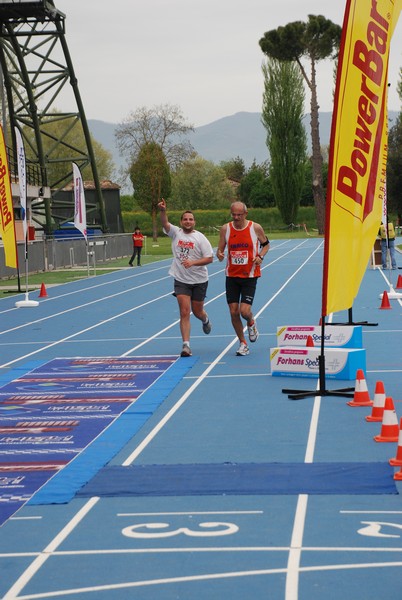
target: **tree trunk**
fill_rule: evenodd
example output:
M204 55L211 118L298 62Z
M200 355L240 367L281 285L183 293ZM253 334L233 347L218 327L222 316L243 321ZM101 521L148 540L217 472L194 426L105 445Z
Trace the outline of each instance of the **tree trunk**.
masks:
M155 206L154 207L153 205L151 217L152 215L152 235L153 241L155 244L158 240L158 231L157 214L157 210Z
M311 129L312 151L312 168L313 180L312 184L313 190L313 196L316 214L317 225L319 234L324 234L325 226L325 201L322 175L323 159L321 151L319 129L319 108L317 98L316 75L315 61L312 58L311 75Z

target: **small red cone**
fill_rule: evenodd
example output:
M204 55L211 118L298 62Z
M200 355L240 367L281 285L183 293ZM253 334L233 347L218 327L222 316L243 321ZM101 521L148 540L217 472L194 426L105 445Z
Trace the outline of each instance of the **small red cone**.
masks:
M42 282L41 287L39 297L48 297L47 291L46 290L44 282L43 284Z
M366 421L371 422L382 421L386 396L385 395L384 385L382 381L377 381L375 389L374 399L372 411L371 415L365 417Z
M353 407L362 406L371 406L374 404L370 399L369 394L366 383L363 370L361 369L357 369L354 397L352 401L347 402L348 405Z
M381 304L380 309L390 309L392 308L390 304L387 291L384 291L382 296L382 300Z
M397 452L395 457L389 460L389 464L392 466L402 466L402 420L401 418L400 425Z
M395 479L393 480L402 480L402 469L401 467L400 471L399 471L395 473L393 478Z
M313 339L311 335L308 335L307 338L306 343L306 347L314 347L314 343Z
M390 397L386 397L383 416L381 432L380 435L374 437L375 442L397 442L399 437L399 427L397 418L392 398Z
M398 275L398 278L397 283L395 289L402 289L402 275Z

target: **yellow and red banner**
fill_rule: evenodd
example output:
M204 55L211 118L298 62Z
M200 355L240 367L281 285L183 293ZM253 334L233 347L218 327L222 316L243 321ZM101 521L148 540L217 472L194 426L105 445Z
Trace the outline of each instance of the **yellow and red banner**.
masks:
M17 253L15 229L11 183L5 141L2 127L0 125L0 209L1 213L0 226L0 235L3 241L5 256L5 263L7 267L17 268Z
M382 209L386 186L387 134L387 74L391 37L402 7L402 0L348 0L346 5L339 58L332 124L327 194L322 309L322 316L352 307L369 260L382 217Z

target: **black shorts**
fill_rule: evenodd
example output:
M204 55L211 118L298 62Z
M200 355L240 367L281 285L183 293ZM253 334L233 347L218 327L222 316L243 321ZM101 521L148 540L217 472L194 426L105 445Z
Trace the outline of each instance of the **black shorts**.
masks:
M251 278L231 277L226 277L226 298L228 304L237 303L237 304L242 303L252 305L254 299L258 277Z
M191 297L191 300L198 301L204 301L206 294L208 285L208 281L202 283L194 284L190 284L178 281L179 280L174 279L174 296L181 295L187 295Z

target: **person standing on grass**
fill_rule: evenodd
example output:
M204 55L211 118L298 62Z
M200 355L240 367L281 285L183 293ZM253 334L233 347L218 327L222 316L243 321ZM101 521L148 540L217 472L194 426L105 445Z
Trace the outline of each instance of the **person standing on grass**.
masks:
M217 253L217 257L220 262L224 259L226 245L228 249L226 268L226 297L230 312L232 324L240 344L235 355L242 356L249 354L249 348L245 339L241 317L246 321L249 341L254 343L259 335L254 317L251 309L255 295L257 282L261 274L260 266L269 249L269 241L261 225L247 220L247 206L242 202L234 202L231 206L232 221L221 227Z
M132 235L133 245L133 253L129 262L129 265L132 266L136 256L137 256L137 266L141 266L141 255L143 244L144 237L141 232L139 227L136 227Z
M171 238L173 259L169 274L174 277L174 295L178 301L180 316L180 328L182 339L181 357L187 357L192 355L190 344L190 316L191 310L197 319L201 320L203 332L208 335L211 330L211 324L204 308L204 303L208 285L208 274L207 265L213 261L213 249L208 239L200 232L195 229L195 219L193 213L188 210L181 215L180 227L171 224L168 220L166 202L163 198L158 204L163 232Z

